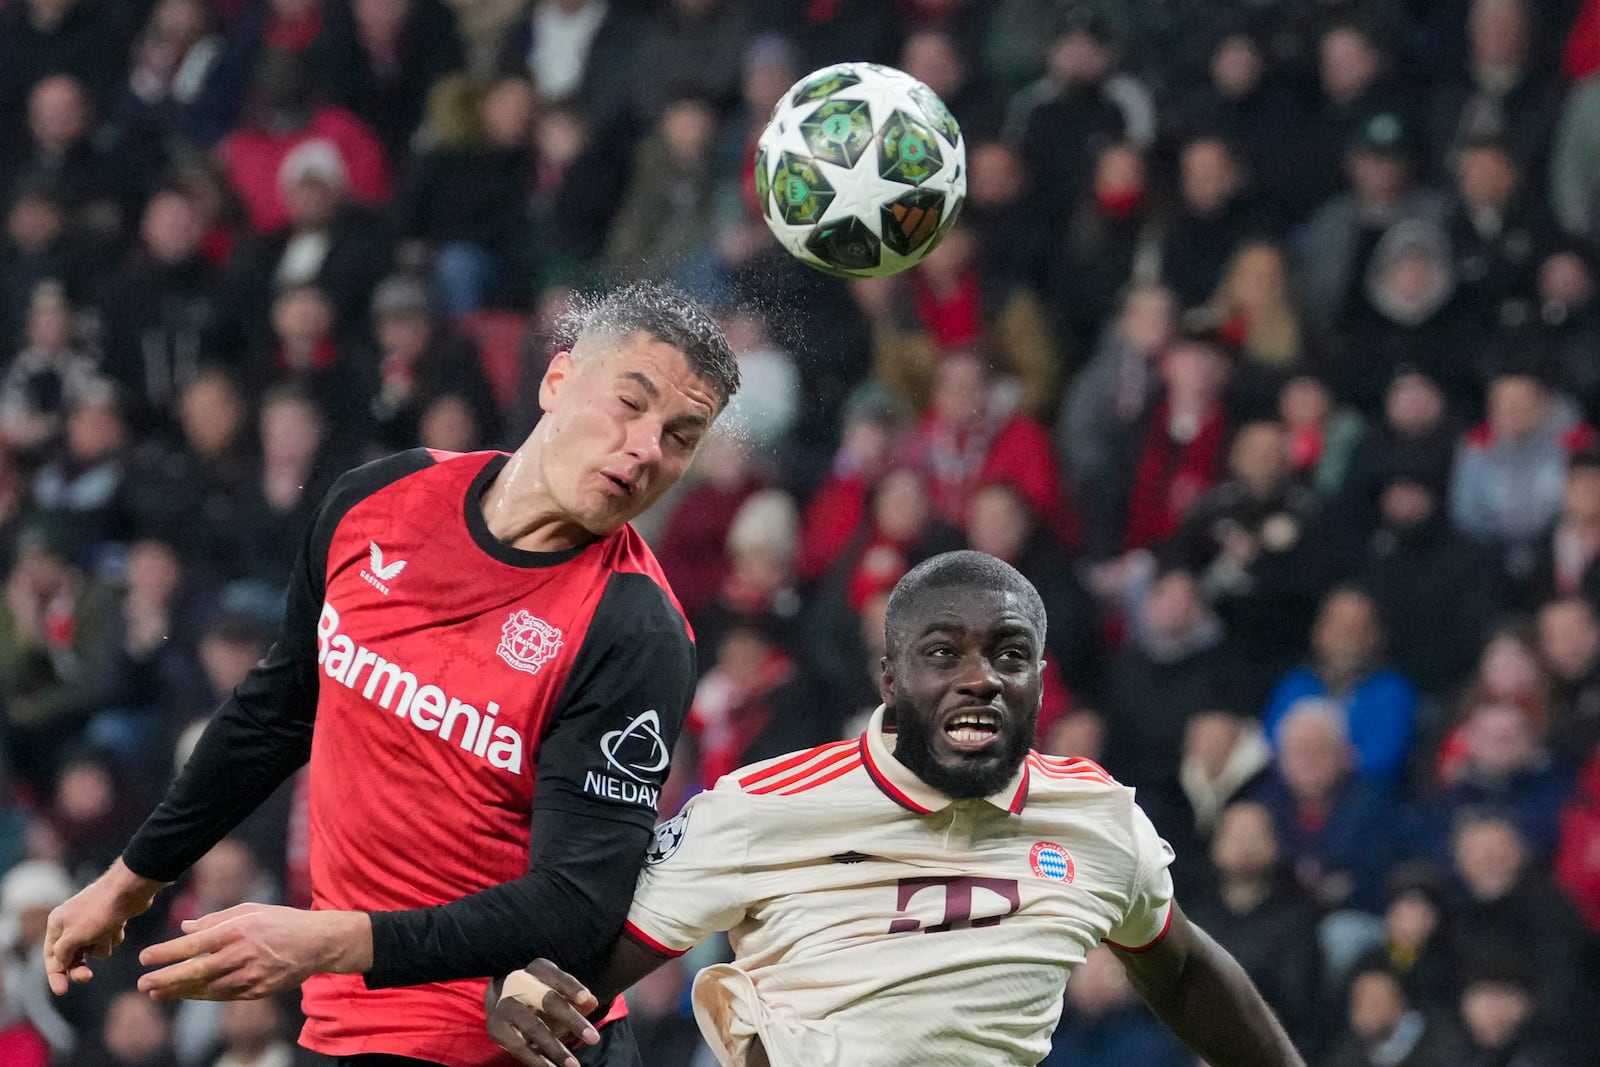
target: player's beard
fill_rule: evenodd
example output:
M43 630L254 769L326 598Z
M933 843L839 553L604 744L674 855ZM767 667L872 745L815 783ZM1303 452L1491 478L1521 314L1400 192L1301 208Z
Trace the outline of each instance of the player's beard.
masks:
M1035 716L1022 723L1006 723L1010 732L1003 735L996 750L976 759L965 759L960 765L950 766L940 762L934 755L935 729L931 718L920 715L909 705L898 703L890 707L896 726L895 757L921 780L944 795L956 799L971 799L992 796L1006 786L1017 773L1029 749L1034 731Z

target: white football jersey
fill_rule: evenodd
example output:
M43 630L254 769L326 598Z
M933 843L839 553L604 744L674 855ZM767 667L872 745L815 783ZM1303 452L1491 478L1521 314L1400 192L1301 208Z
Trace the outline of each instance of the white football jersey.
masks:
M863 737L769 760L729 774L659 828L629 915L627 935L659 954L678 955L715 931L729 931L736 960L701 971L693 986L694 1011L703 1034L724 1067L744 1067L757 1038L773 1067L925 1067L929 1064L1037 1064L1048 1052L1069 972L1102 940L1133 950L1149 948L1165 935L1171 912L1170 849L1124 787L1092 762L1030 753L1016 777L992 798L954 801L930 788L894 758L880 707Z

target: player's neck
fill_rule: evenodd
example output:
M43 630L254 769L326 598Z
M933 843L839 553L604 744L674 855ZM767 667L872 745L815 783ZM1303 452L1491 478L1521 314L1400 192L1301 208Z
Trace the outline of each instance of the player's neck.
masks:
M594 540L595 536L558 507L541 478L536 440L530 438L510 458L483 494L480 504L487 528L495 538L517 549L534 552L558 552L576 548Z

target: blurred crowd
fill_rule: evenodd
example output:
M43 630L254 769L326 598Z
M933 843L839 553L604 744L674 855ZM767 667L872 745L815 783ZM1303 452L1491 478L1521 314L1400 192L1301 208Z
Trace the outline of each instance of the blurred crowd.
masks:
M45 914L114 858L215 707L266 649L305 521L333 477L396 449L515 447L538 417L537 382L582 294L632 276L670 277L718 310L746 382L687 484L643 523L698 634L702 677L663 813L738 764L850 734L873 705L887 591L921 557L964 545L1010 560L1041 589L1051 623L1040 748L1098 759L1131 786L1179 855L1173 874L1190 914L1237 955L1315 1062L1333 1067L1560 1067L1600 1060L1600 0L82 0L0 0L0 1057L8 1065L271 1067L296 1063L294 1002L158 1005L131 990L138 964L126 949L88 986L53 1001L37 964ZM771 107L803 73L846 58L900 66L941 94L967 137L970 196L958 227L922 266L895 278L843 283L782 254L760 220L749 159ZM129 931L133 947L169 936L182 919L246 900L308 902L300 782L294 780ZM1192 1065L1138 1003L1113 957L1097 952L1072 980L1052 1064ZM683 1003L690 961L654 975L631 999L649 1067L709 1064Z

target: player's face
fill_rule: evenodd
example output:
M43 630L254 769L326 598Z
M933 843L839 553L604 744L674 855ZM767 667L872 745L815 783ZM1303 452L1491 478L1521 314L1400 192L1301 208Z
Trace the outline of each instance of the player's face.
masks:
M885 659L881 685L884 702L894 713L897 726L896 757L928 784L948 796L962 799L996 794L1015 774L1032 742L1042 695L1042 641L1014 593L959 588L927 592L897 654Z
M718 409L719 400L712 387L693 372L680 349L640 333L607 350L586 353L580 360L565 352L554 357L541 387L544 483L560 509L591 534L604 535L644 512L684 475Z

